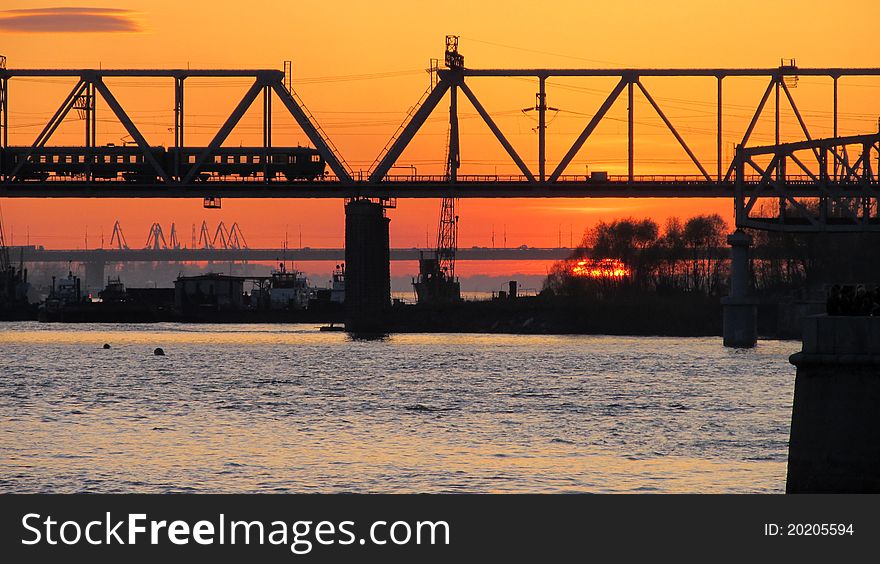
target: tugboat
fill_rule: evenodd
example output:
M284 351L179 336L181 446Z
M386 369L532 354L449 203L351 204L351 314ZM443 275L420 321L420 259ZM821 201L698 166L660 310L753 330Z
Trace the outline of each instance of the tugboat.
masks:
M334 303L344 304L345 298L345 263L337 265L332 274L330 301Z
M80 278L74 275L69 271L68 275L65 279L58 280L56 286L56 278L52 276L52 285L49 296L46 299L40 306L38 313L38 317L39 321L64 321L64 308L78 304L82 301L82 296Z
M332 274L329 302L332 304L338 304L338 307L343 306L345 299L345 263L337 265ZM328 325L320 326L319 330L323 332L336 332L345 331L344 325L332 322Z
M120 277L112 278L108 277L107 284L103 290L99 293L99 297L102 303L109 304L113 303L116 304L129 302L130 299L126 291L125 285L121 281Z
M296 310L307 309L313 290L309 287L307 278L301 273L295 270L287 271L284 263L279 263L279 269L271 273L269 294L270 300L270 308L276 310Z

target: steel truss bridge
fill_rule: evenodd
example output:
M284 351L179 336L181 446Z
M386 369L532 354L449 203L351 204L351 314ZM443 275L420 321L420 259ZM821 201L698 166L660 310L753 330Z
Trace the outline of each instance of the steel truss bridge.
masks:
M17 152L19 158L2 158L0 197L205 198L206 207L222 198L450 198L585 198L589 197L730 198L735 204L737 226L776 230L815 231L880 230L877 201L880 180L880 132L838 137L838 80L843 77L880 76L880 68L798 68L793 63L775 68L632 69L467 69L454 41L447 41L445 67L431 63L432 83L367 171L353 171L293 89L289 62L283 70L0 69L0 140L4 153ZM716 93L717 168L710 172L663 111L642 80L651 77L706 78ZM523 77L537 80L538 170L531 169L510 143L477 97L468 78ZM175 159L160 158L104 81L116 77L167 78L174 84L174 150L187 149L190 160L183 170ZM558 164L546 159L547 80L562 77L610 77L618 80ZM253 78L253 82L208 145L197 150L186 146L184 115L185 83L190 77ZM8 144L10 86L19 77L70 77L77 82L30 146L13 148ZM634 107L637 94L661 120L694 165L694 175L636 174ZM254 172L255 163L273 163L272 126L272 100L279 100L308 138L330 171L314 179ZM612 176L566 174L570 163L621 97L627 102L627 174ZM519 171L516 175L460 175L459 108L460 95L467 99ZM449 101L448 175L390 175L404 150L444 99ZM758 77L768 81L732 158L725 162L722 149L725 107L724 80L730 77ZM90 169L111 151L95 143L95 100L99 94L136 144L134 163L121 168L119 176L96 178ZM826 77L832 84L833 137L820 140L812 136L789 85L796 77ZM263 145L237 150L222 146L239 121L261 94L263 107ZM81 147L51 147L48 142L66 116L74 109L85 114L86 143ZM766 146L750 146L751 136L768 105L773 107L776 143ZM796 143L780 143L780 114L785 105L794 113L804 138ZM65 173L30 176L22 173L30 166L55 164L62 160L69 164Z

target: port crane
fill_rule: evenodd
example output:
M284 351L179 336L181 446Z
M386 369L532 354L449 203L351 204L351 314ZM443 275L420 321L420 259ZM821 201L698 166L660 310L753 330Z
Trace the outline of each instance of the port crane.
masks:
M458 230L458 217L456 213L456 197L442 197L436 248L432 257L422 252L419 262L420 268L419 277L413 282L419 303L440 303L460 300L460 285L455 276L455 265ZM457 88L453 87L451 91L449 134L447 146L446 175L451 182L455 181L460 162L458 120L457 111ZM458 36L448 35L446 39L445 64L448 69L460 71L464 68L464 57L458 51Z

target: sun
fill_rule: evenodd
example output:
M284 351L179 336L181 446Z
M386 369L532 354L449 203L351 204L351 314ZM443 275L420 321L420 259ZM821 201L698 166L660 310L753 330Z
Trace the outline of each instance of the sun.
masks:
M573 276L583 277L597 279L603 279L620 280L630 276L631 271L621 260L613 258L605 258L603 259L581 259L570 265L570 271Z

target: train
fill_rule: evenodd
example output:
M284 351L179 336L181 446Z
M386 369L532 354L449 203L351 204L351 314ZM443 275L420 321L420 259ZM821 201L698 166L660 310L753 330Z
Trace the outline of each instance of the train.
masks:
M136 183L156 183L161 181L154 167L139 146L126 144L91 147L60 146L35 148L14 146L0 148L0 171L3 177L14 174L17 181L46 181L50 179L121 181ZM222 147L213 151L213 155L205 161L191 178L193 182L213 179L258 177L268 180L283 179L290 182L306 180L313 181L325 175L326 163L318 150L307 147ZM158 146L149 148L149 154L173 180L182 180L189 177L205 147L166 148Z

